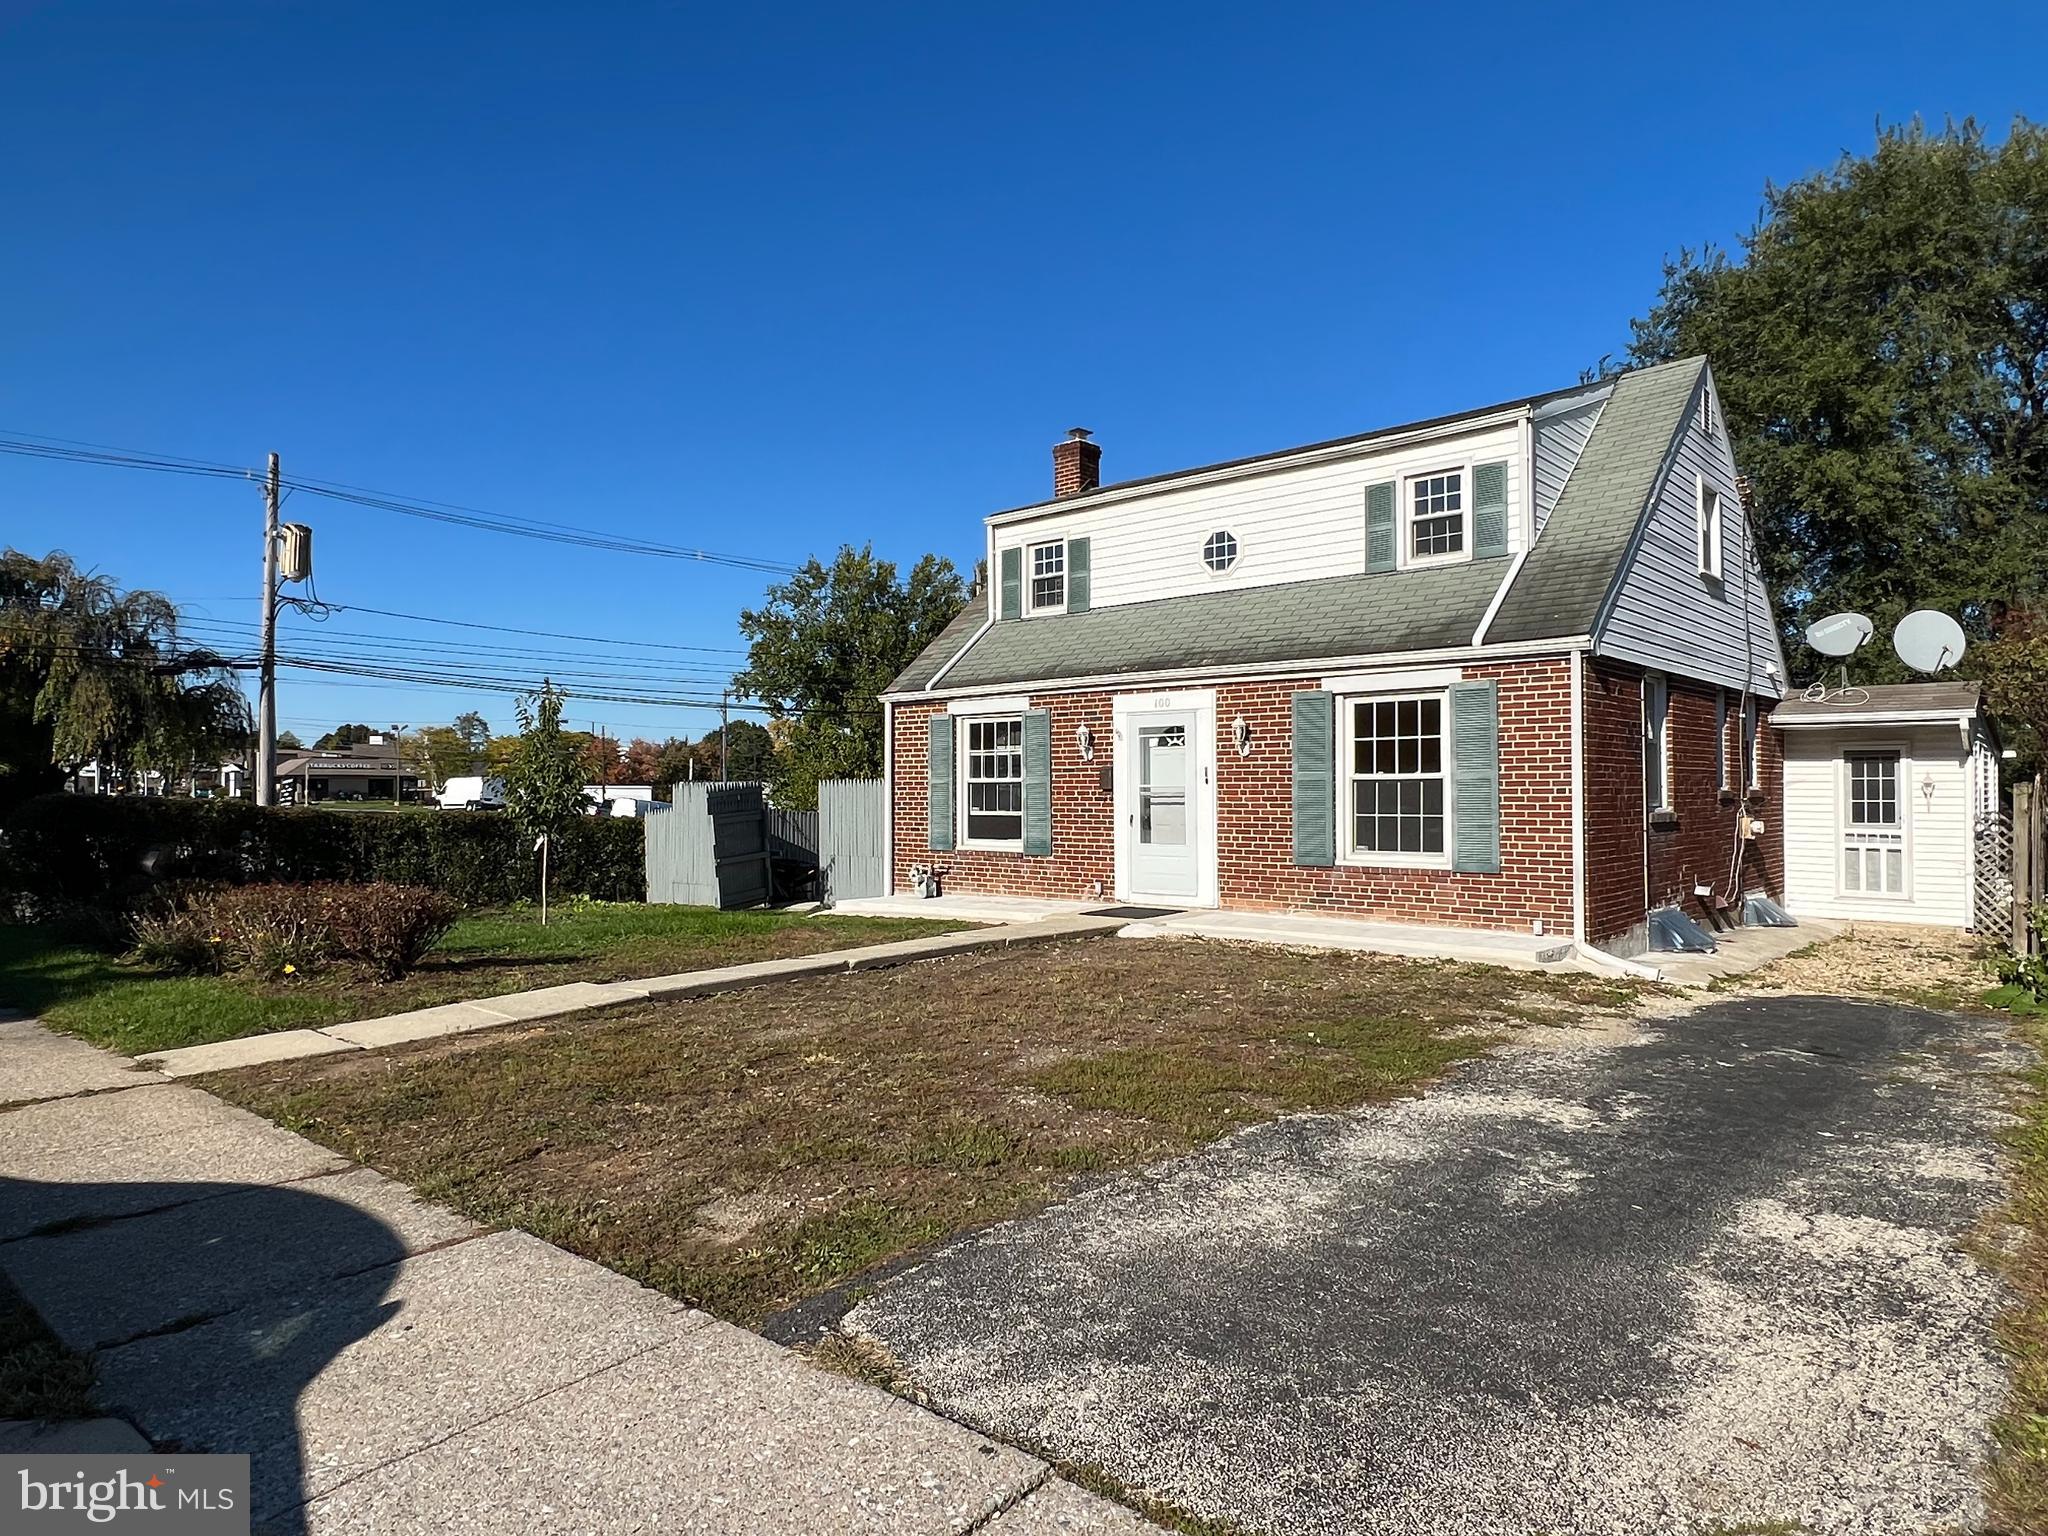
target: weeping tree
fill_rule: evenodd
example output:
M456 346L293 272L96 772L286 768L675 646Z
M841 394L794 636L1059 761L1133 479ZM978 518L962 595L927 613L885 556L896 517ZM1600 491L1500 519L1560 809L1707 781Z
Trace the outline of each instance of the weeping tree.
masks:
M61 551L39 558L9 548L0 554L0 809L36 793L61 787L65 778L87 762L100 763L104 779L129 780L147 769L179 774L203 758L244 748L251 737L250 707L222 657L182 641L177 606L159 592L121 590L108 576L83 570Z

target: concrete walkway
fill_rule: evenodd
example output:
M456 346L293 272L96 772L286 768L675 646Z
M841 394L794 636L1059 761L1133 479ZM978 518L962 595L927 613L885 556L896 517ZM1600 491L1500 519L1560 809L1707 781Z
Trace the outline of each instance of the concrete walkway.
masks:
M1059 915L992 927L712 969L610 983L580 982L438 1006L315 1029L293 1029L147 1054L139 1060L167 1076L183 1077L282 1060L390 1047L643 1000L703 997L810 975L876 968L969 951L1043 943L1115 933L1123 924L1114 919Z
M1043 1463L862 1383L815 1370L797 1356L520 1232L487 1230L336 1154L197 1090L21 1020L0 1027L0 1269L66 1344L95 1358L100 1406L162 1448L251 1454L255 1529L270 1534L681 1531L736 1536L782 1533L1138 1533L1153 1527L1057 1478ZM82 1451L120 1433L103 1420L71 1427L0 1426L0 1443Z

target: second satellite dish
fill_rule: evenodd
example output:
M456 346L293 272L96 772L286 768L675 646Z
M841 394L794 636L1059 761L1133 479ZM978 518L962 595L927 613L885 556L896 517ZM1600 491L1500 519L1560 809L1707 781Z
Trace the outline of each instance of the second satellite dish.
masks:
M1846 658L1871 638L1874 626L1869 618L1859 613L1845 612L1822 618L1810 626L1806 635L1809 646L1821 655Z
M1967 641L1961 627L1950 615L1934 610L1916 610L1906 615L1897 625L1894 635L1894 647L1901 660L1909 667L1924 674L1934 674L1958 664L1964 653Z

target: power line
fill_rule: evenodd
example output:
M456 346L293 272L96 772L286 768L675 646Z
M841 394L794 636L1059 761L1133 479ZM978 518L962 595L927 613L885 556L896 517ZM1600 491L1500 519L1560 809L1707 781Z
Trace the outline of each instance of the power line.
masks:
M620 639L491 624L386 610L353 604L329 604L337 612L356 612L426 623L540 637L651 649L738 655L747 653L739 648L704 647Z
M778 574L792 574L797 567L785 562L670 545L577 527L403 496L335 482L302 478L281 482L289 490L411 517L562 544ZM96 446L15 431L0 437L0 453L64 462L211 478L256 479L256 470L173 455Z

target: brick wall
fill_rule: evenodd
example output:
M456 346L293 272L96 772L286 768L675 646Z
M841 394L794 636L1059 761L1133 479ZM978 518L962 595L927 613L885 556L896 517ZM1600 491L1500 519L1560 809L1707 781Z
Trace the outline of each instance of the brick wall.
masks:
M1571 933L1570 668L1567 658L1468 668L1465 676L1499 679L1501 716L1502 872L1496 875L1342 865L1325 870L1292 865L1291 693L1316 684L1313 678L1221 685L1217 690L1218 885L1222 905L1239 908L1330 911L1358 917L1527 931L1539 917L1551 934ZM929 705L900 705L895 712L895 882L903 890L911 863L936 862L951 890L1083 899L1099 879L1104 897L1114 897L1113 796L1100 782L1115 753L1109 694L1055 694L1032 697L1032 706L1052 711L1054 850L1048 858L967 848L932 856L928 849L927 793ZM1241 714L1251 727L1251 751L1241 759L1230 741L1231 722ZM1074 730L1085 720L1097 741L1095 761L1080 761Z
M1656 815L1645 833L1642 770L1642 673L1618 664L1598 662L1589 670L1586 720L1588 739L1588 932L1595 943L1625 933L1642 921L1647 909L1675 903L1699 920L1707 917L1708 902L1694 895L1695 885L1707 885L1732 902L1752 888L1781 893L1783 776L1780 747L1765 710L1759 729L1759 788L1746 797L1721 788L1716 756L1717 692L1713 686L1675 677L1668 679L1669 815ZM1741 775L1739 694L1729 691L1724 746L1729 783L1737 786ZM1745 807L1765 819L1765 835L1743 844L1740 866L1730 880L1737 817Z
M920 862L938 867L947 891L994 893L1063 900L1114 899L1113 792L1101 786L1101 774L1113 764L1112 697L1101 693L1033 696L1031 706L1051 711L1053 850L1049 856L1026 856L1014 852L960 848L937 854L930 852L928 812L929 718L945 712L943 705L898 705L894 712L894 889L909 889L909 866ZM1076 732L1084 722L1094 732L1095 756L1092 762L1081 759ZM956 771L966 769L956 747Z
M1586 824L1587 936L1594 944L1627 933L1646 917L1642 739L1642 694L1640 674L1594 662L1585 669L1583 726L1586 745Z

